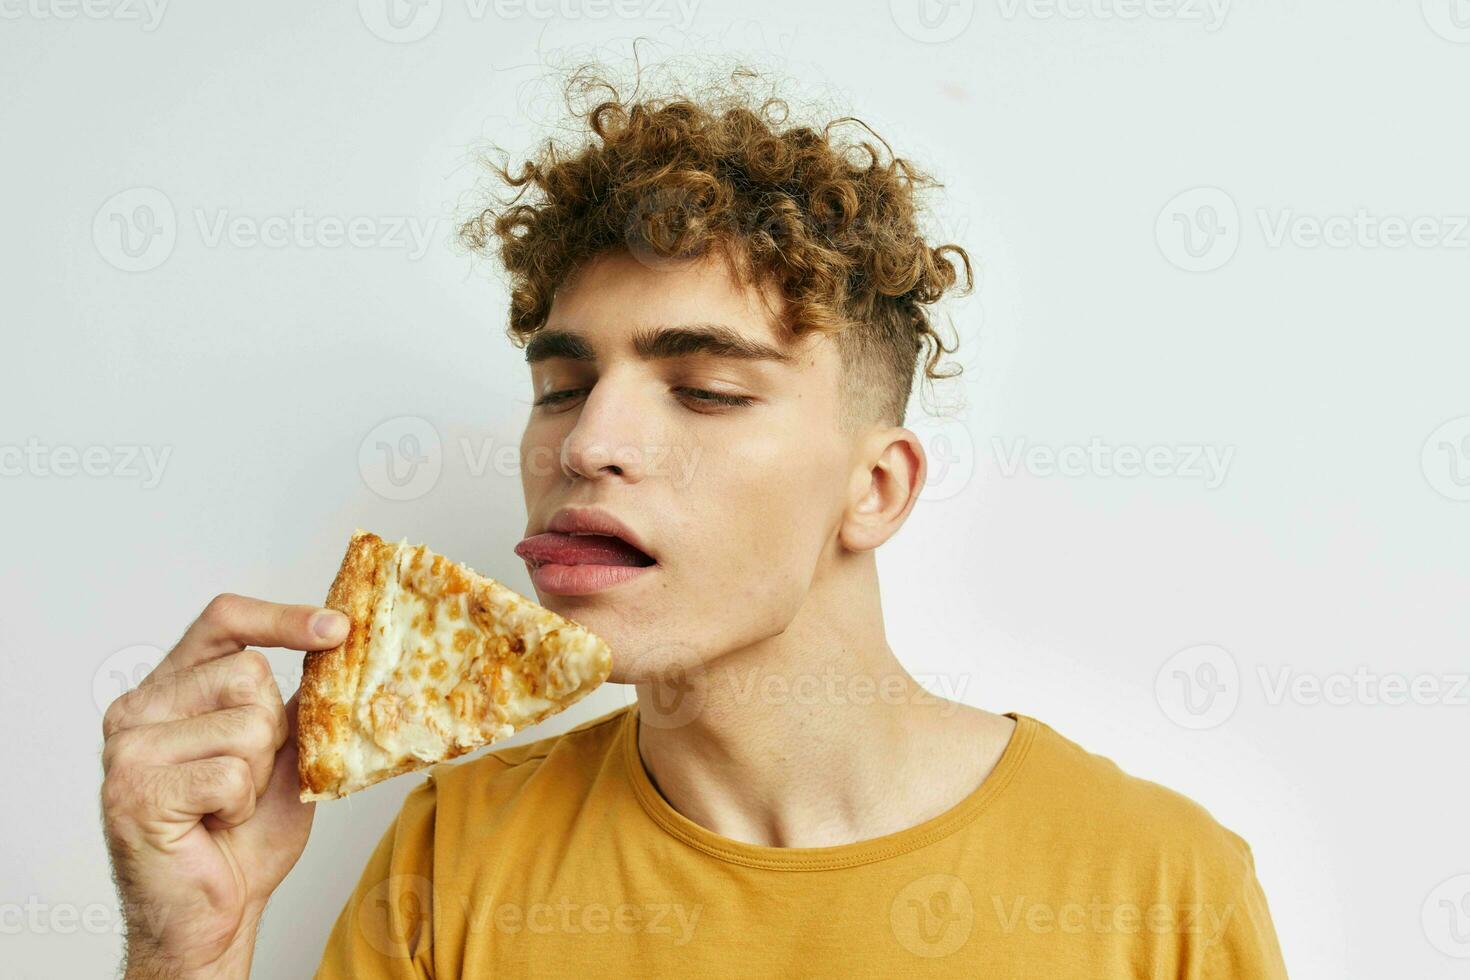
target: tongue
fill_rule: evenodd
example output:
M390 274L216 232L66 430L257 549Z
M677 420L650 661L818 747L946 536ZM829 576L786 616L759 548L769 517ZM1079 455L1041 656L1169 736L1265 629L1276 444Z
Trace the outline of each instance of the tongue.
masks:
M642 566L654 564L653 559L621 539L613 536L597 534L572 534L548 532L529 537L516 546L515 553L523 559L541 564Z

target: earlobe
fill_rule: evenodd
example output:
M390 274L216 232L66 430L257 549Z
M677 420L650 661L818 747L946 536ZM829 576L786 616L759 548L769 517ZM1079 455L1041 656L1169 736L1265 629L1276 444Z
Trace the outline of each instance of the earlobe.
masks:
M903 524L914 505L926 479L927 460L921 443L915 434L906 428L896 427L874 433L867 444L872 451L861 454L859 467L854 471L848 506L839 538L844 547L853 551L871 551L893 536Z

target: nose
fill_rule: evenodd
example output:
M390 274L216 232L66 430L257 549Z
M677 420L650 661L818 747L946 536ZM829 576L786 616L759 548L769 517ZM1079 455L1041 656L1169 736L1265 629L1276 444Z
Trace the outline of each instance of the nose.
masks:
M627 482L640 482L646 473L645 451L649 412L639 408L632 385L611 380L605 374L586 395L576 422L562 442L560 460L562 470L567 476L588 479L619 478Z

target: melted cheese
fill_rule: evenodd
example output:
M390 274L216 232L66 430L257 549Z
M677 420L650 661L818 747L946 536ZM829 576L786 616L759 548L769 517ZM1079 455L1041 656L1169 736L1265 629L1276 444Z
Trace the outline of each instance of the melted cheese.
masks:
M524 599L494 581L477 577L422 547L412 548L404 540L396 546L371 622L371 639L353 707L353 719L360 736L345 746L347 772L365 774L392 768L407 760L439 761L507 736L558 711L606 678L609 662L605 644L581 628Z

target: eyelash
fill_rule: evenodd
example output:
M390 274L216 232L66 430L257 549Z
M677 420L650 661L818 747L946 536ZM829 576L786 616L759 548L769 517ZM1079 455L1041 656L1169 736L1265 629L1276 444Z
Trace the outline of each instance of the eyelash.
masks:
M746 396L726 394L695 388L677 388L676 391L687 393L696 400L725 407L744 407L754 403L754 398Z
M753 403L755 399L749 396L731 395L691 387L677 387L675 391L687 394L694 400L702 403L724 407L744 407ZM557 404L568 399L572 396L580 393L586 389L568 389L550 393L535 401L535 405L540 406Z

